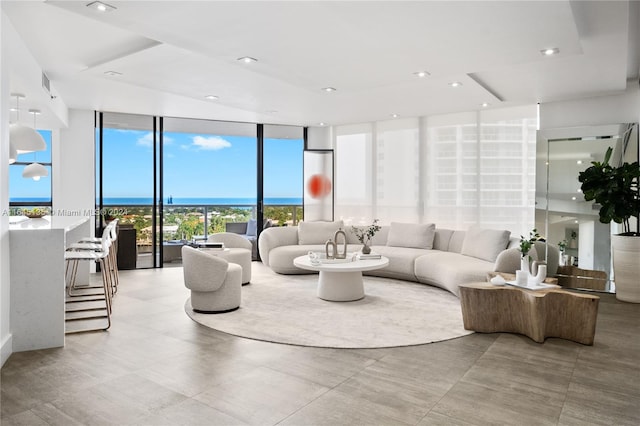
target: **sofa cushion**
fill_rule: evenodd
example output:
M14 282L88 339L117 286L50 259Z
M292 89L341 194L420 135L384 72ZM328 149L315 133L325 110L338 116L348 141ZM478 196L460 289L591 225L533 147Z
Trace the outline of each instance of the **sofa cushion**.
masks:
M254 219L250 219L247 224L247 228L246 233L247 236L257 236L257 221Z
M466 256L456 253L433 250L424 254L415 260L415 276L419 282L436 286L448 290L459 297L459 285L463 283L474 282L482 282L486 281L487 273L493 271L494 263L473 257Z
M338 229L343 227L343 220L331 222L320 221L316 222L309 222L301 221L298 226L298 239L300 245L320 244L324 244L328 239L333 238L335 233Z
M447 251L457 253L461 253L464 240L466 235L466 231L454 230L449 241L449 246Z
M383 246L372 246L372 252L386 256L389 260L389 265L383 268L364 272L364 274L414 281L417 281L414 272L414 261L427 252L423 249L403 247Z
M473 225L466 233L462 247L461 254L474 257L488 261L493 262L495 261L499 253L505 249L509 243L510 231L504 230L484 229Z
M441 229L437 228L435 232L433 244L433 249L438 250L445 251L449 251L449 247L450 241L454 231L447 229Z
M390 228L387 240L387 246L413 248L432 249L435 232L435 224L421 224L407 223L391 222Z

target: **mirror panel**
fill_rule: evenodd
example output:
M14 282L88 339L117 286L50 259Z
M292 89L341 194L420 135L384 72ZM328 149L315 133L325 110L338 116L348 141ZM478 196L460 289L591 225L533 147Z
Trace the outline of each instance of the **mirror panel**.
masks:
M580 189L578 174L590 166L592 161L602 161L608 148L613 147L612 164L618 164L624 161L636 161L638 150L637 123L621 123L612 125L551 129L538 131L537 147L536 210L536 226L545 237L548 244L559 246L563 243L567 245L561 256L558 274L559 284L565 287L615 292L615 285L612 280L611 235L620 232L618 224L603 224L599 222L599 206L585 201Z

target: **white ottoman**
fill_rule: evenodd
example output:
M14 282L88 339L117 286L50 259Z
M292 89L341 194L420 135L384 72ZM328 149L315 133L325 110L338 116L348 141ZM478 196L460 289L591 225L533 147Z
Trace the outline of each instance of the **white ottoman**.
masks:
M251 255L251 250L240 248L226 248L223 250L219 250L202 248L200 249L210 254L218 256L225 259L230 263L238 264L242 269L242 285L246 285L250 283L252 273L251 264L252 260Z

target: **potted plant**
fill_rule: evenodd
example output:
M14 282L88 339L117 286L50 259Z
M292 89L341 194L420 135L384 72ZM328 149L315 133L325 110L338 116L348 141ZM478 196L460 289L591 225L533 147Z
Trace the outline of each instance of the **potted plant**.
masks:
M362 253L364 254L368 254L371 252L370 245L371 239L381 228L378 224L378 219L375 219L372 224L367 227L359 227L353 226L351 227L352 231L360 243L363 244Z
M575 230L571 230L570 235L570 248L577 248L577 233Z
M637 161L632 163L624 163L618 166L613 166L609 163L613 149L609 147L602 162L592 162L590 167L579 173L578 179L581 183L581 189L586 201L594 201L601 206L599 212L599 220L603 223L617 222L623 225L623 233L616 235L612 235L612 246L614 277L616 288L616 299L640 304L640 282L637 277L640 273L638 260L640 256L640 214L640 194L639 190L640 170L640 165ZM632 231L630 225L630 217L636 217L636 230Z
M567 256L565 253L568 244L566 240L563 240L557 243L560 252L561 258L561 266L565 266L567 263Z
M530 272L530 260L529 251L533 248L535 241L537 241L541 238L539 234L535 228L529 232L529 237L528 239L521 235L519 248L521 253L521 266L520 270Z

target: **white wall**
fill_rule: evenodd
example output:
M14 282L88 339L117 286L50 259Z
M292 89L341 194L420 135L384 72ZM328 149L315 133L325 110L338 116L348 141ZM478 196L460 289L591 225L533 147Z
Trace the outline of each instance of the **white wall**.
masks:
M8 173L10 106L16 100L11 98L11 91L27 94L28 105L42 110L49 118L48 122L64 127L68 122L68 112L66 106L60 97L53 99L41 89L41 73L42 69L14 28L6 15L0 9L0 214L0 360L2 366L12 352L12 340L10 318L10 291L11 285L9 239L9 177ZM77 119L68 131L53 131L52 159L53 197L59 197L53 208L93 208L93 114L85 112ZM68 146L64 145L65 139L69 141Z
M53 207L54 211L89 211L95 207L95 186L94 179L95 175L94 154L95 150L94 127L94 112L83 110L69 110L69 128L60 130L53 133L52 152Z
M333 138L331 132L333 128L331 127L309 127L307 134L308 145L308 149L333 149Z
M615 95L546 103L540 104L540 129L547 129L565 127L587 126L640 121L640 94L638 82L629 82L629 86L626 92Z
M0 366L4 364L12 352L12 347L10 327L10 282L9 259L9 217L3 212L7 212L9 207L8 194L9 120L10 93L7 60L8 62L7 47L8 42L5 32L8 19L5 14L1 12L0 17Z

